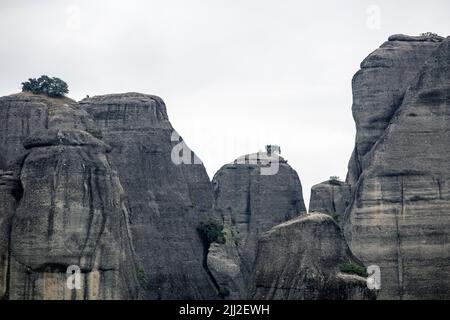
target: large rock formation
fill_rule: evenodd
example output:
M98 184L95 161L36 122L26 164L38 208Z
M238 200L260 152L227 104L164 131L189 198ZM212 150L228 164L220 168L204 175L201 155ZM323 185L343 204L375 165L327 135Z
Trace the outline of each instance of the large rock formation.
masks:
M85 130L94 133L95 129L94 123L87 113L79 107L75 101L68 98L51 98L46 96L27 93L20 93L0 98L0 168L6 168L14 164L23 154L25 150L23 144L26 138L43 129L76 129Z
M311 193L309 207L309 212L322 212L331 215L338 223L342 222L343 217L346 209L351 202L352 197L350 185L338 180L328 180L313 186L311 189Z
M222 219L225 229L227 241L224 245L212 245L208 257L208 265L220 285L230 291L231 298L241 297L245 296L245 289L248 278L254 266L257 242L260 235L274 226L306 212L302 194L302 187L297 173L289 166L285 160L274 153L269 154L263 152L240 157L233 162L222 167L215 175L213 179L215 198L215 211Z
M450 293L450 126L449 118L450 84L450 38L424 37L418 39L402 36L395 36L372 54L363 62L353 81L354 99L353 111L358 130L355 150L349 166L349 180L354 190L354 200L347 211L345 225L346 237L354 254L367 264L378 264L381 268L381 298L396 299L450 299Z
M201 162L187 147L170 125L163 101L157 97L134 93L96 97L85 100L79 104L67 98L55 98L25 93L0 98L0 133L1 169L14 171L2 173L0 188L2 200L0 223L2 243L0 247L0 297L6 294L9 298L24 299L82 298L87 299L136 298L141 285L145 290L144 298L184 298L197 299L218 297L218 290L206 267L206 253L196 229L199 222L212 215L213 197L210 181ZM84 279L85 291L74 293L58 286L65 283L65 270L70 264L79 265ZM123 265L123 259L128 260L128 267ZM132 253L136 248L137 261Z
M367 288L366 279L360 276L341 272L342 267L348 264L361 264L350 251L339 227L329 215L318 213L296 218L276 226L261 236L258 246L257 258L254 269L251 296L255 299L305 300L318 299L374 299L376 294Z
M135 93L128 93L93 97L85 100L80 103L91 115L103 135L103 140L112 147L110 158L118 173L125 192L125 205L130 214L130 224L134 242L134 247L140 263L140 273L146 284L146 298L155 299L210 299L218 297L217 289L206 268L206 252L196 229L201 221L209 218L212 213L213 198L211 185L204 167L199 160L180 139L169 122L164 102L159 97Z
M0 98L1 119L0 124L0 148L2 152L2 166L13 171L2 174L1 192L2 206L0 222L2 245L0 249L1 293L12 299L121 299L137 298L139 286L135 271L133 252L128 232L126 212L123 207L121 186L105 155L109 148L86 131L96 132L95 125L87 112L80 109L76 102L67 98L50 98L45 96L22 93ZM71 290L66 284L67 268L74 264L80 269L84 290Z
M25 148L30 149L19 172L23 191L19 204L12 219L10 251L10 287L9 298L14 299L132 299L137 297L139 286L137 280L132 245L127 224L128 216L122 200L122 188L106 157L108 146L83 130L47 130L36 134L25 141ZM67 271L70 266L79 267L83 291L67 287Z
M439 45L442 38L436 37L420 37L417 42L411 37L400 35L395 35L367 57L361 64L361 68L355 75L352 82L353 92L353 105L352 109L357 129L355 148L350 162L347 180L351 185L355 184L361 173L367 166L366 156L371 149L384 133L394 114L402 103L406 90L417 75L420 69Z
M274 152L246 155L219 169L211 184L202 163L171 127L163 100L155 96L133 93L98 96L77 103L69 98L53 98L25 93L0 98L0 299L213 299L219 297L269 299L372 299L364 278L341 273L342 264L356 265L360 263L351 253L331 215L343 226L350 249L366 265L375 264L381 267L381 299L450 299L450 131L448 102L450 98L450 40L431 34L417 37L395 35L363 61L353 80L353 112L357 130L355 148L350 162L346 183L325 182L312 187L310 212L327 212L306 217L301 184L296 172ZM204 244L196 228L207 219L224 225L225 243ZM74 290L66 286L66 270L72 265L80 267L83 290Z

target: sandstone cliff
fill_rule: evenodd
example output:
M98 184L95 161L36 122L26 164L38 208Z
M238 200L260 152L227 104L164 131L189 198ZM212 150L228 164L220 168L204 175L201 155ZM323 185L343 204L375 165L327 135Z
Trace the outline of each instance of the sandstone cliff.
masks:
M356 146L349 167L348 181L355 192L352 203L347 211L345 225L346 237L354 254L367 264L378 264L381 268L381 298L396 299L450 299L450 242L449 238L450 222L450 124L449 120L450 82L450 40L437 37L421 37L393 36L363 62L353 81L354 99L353 112L357 126Z

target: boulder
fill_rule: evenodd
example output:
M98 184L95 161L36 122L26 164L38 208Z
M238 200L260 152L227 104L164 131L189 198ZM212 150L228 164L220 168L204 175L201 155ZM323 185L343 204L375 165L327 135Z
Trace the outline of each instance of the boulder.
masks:
M274 227L262 235L259 241L256 262L252 276L253 280L251 295L253 299L262 300L315 300L319 299L334 300L349 300L372 299L376 298L376 293L367 288L366 278L358 275L345 273L341 271L348 264L360 265L359 261L353 256L338 225L328 214L315 213L310 215L295 218Z

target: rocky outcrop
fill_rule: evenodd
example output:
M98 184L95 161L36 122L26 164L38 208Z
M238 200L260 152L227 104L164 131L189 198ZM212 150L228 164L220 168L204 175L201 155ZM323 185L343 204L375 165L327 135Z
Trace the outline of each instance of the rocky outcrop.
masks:
M444 40L445 38L440 36L436 34L430 33L429 32L423 34L419 36L413 36L401 34L397 34L393 35L388 38L389 41L401 41L418 42L422 41L423 42L440 42Z
M354 104L353 109L358 131L355 152L350 166L349 181L355 191L351 207L347 211L345 225L346 237L354 254L367 264L378 264L381 268L381 298L394 299L450 299L450 161L450 124L449 120L450 82L450 39L431 41L405 40L395 36L366 59L354 80ZM359 163L359 176L351 172L354 162Z
M23 194L12 218L11 231L9 279L10 283L9 299L137 299L139 285L137 281L132 245L127 224L128 215L122 200L122 187L106 156L109 146L82 130L68 130L48 130L35 134L29 139L24 141L24 145L29 151L20 170L20 179L23 190ZM71 288L67 286L67 270L71 265L79 268L82 288Z
M233 300L247 298L247 280L244 276L240 253L238 249L238 244L235 239L232 231L232 227L227 223L224 228L225 239L225 243L221 244L213 242L208 250L207 259L207 266L215 280L219 288L219 293L223 299Z
M122 188L106 157L109 147L87 132L98 135L95 124L87 112L80 108L73 100L66 98L54 98L26 93L21 93L0 98L0 147L2 154L1 166L12 171L2 174L1 192L2 202L0 223L2 244L0 250L1 291L8 299L132 299L138 297L139 286L136 273L132 245L127 224L127 212L123 209ZM82 289L70 289L67 285L67 268L73 265L81 272Z
M311 189L311 193L309 207L309 212L319 212L328 214L334 218L338 223L342 222L343 217L346 209L351 202L352 198L351 189L350 185L338 180L328 180L313 186Z
M243 156L224 166L216 173L213 179L213 184L215 196L215 211L222 219L227 235L227 242L223 245L216 245L211 248L208 257L208 264L216 279L219 279L220 285L230 291L232 297L242 297L246 295L241 289L247 287L248 278L254 267L257 241L260 235L274 226L306 212L302 194L302 187L298 175L287 163L284 159L275 154L261 153ZM224 262L218 267L218 261Z
M312 187L310 210L314 214L306 216L299 176L271 146L264 152L244 156L222 167L210 182L203 165L170 124L164 103L159 97L135 93L117 94L88 98L78 103L70 99L22 93L0 98L0 299L215 299L220 297L231 299L372 299L375 294L367 289L366 278L344 272L354 270L364 273L362 264L381 266L381 299L449 299L450 285L450 143L449 111L450 91L450 40L429 33L416 37L395 35L365 59L353 80L353 113L357 130L355 148L351 158L346 182L328 181ZM210 244L198 227L209 220L223 225L223 238ZM67 287L67 271L74 267L80 272L81 289ZM338 225L344 227L345 241Z
M395 35L367 57L361 64L361 68L355 75L352 82L353 92L353 105L352 109L357 131L355 147L349 167L347 182L354 186L362 172L367 166L367 155L374 145L382 136L389 124L392 117L402 103L407 89L419 72L421 68L440 44L441 38L433 36L423 36L418 40L409 36Z
M46 129L75 129L86 130L95 134L95 126L86 111L79 108L76 102L68 98L52 98L42 95L36 95L28 93L20 93L0 98L0 106L1 110L0 115L0 164L3 169L11 166L23 155L24 151L23 143L27 137L32 136L37 132Z
M358 260L352 255L338 226L329 215L317 213L310 215L293 219L274 227L261 236L258 245L258 250L253 276L253 285L251 296L256 299L300 300L328 299L346 299L350 300L365 299L374 299L376 294L367 288L366 279L360 276L341 272L342 267L349 263L359 264Z
M163 299L197 299L218 297L218 288L206 269L206 254L196 229L200 221L212 215L213 197L210 181L202 164L172 128L168 119L164 103L157 97L134 93L96 97L78 103L67 98L55 98L25 93L0 98L1 115L0 132L1 169L12 170L11 176L17 176L17 185L24 188L20 199L16 200L17 190L10 183L9 175L2 176L1 190L2 204L0 222L2 241L0 249L0 293L14 299L52 299L56 298L97 299L137 298L140 286L146 291L142 298ZM65 290L66 270L71 263L80 267L85 288L82 292Z
M199 160L189 149L174 130L169 122L164 102L159 97L135 93L128 93L93 97L82 101L80 105L91 115L103 136L103 140L112 147L110 155L111 162L117 170L125 193L125 204L130 216L130 225L134 242L134 246L140 265L140 273L145 282L146 298L153 299L209 299L218 298L218 291L206 268L204 247L196 229L201 221L210 217L212 213L213 197L210 182L204 167Z

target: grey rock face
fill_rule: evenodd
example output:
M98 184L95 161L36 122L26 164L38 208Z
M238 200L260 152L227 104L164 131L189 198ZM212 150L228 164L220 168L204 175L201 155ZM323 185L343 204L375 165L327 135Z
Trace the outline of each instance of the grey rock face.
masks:
M27 137L43 129L77 129L91 131L95 130L94 123L86 112L78 107L75 101L67 98L59 99L50 98L45 96L25 93L21 93L3 97L0 97L0 159L1 168L6 168L12 165L24 152L23 143Z
M367 57L361 64L361 68L355 75L352 82L353 92L353 105L352 109L357 129L355 148L349 164L349 170L347 178L347 182L354 186L361 173L366 167L366 155L383 134L389 124L392 117L402 103L406 90L414 78L418 75L420 68L441 43L442 39L431 37L422 37L420 41L411 41L415 39L407 36L396 35ZM431 41L421 41L427 39Z
M107 146L84 131L76 130L51 130L25 141L25 146L31 150L26 157L20 172L23 194L12 219L10 253L10 299L132 299L137 297L138 284L130 236L127 224L128 216L122 200L122 188L106 157ZM72 290L67 287L67 268L73 265L80 267L83 290Z
M244 277L242 264L236 242L229 224L225 224L224 231L226 240L225 244L212 243L209 249L207 257L207 265L216 282L220 289L223 298L230 300L247 298L247 279Z
M322 212L331 215L338 223L342 222L343 217L346 209L350 204L352 199L351 189L350 185L340 181L334 181L328 180L313 186L311 189L311 194L309 206L309 212Z
M440 42L445 39L445 38L432 33L425 33L425 34L418 36L412 36L401 34L397 34L393 35L388 38L389 41L403 41L416 42L420 41L427 42Z
M385 88L385 83L397 83L408 88L396 113L385 119L386 126L371 149L366 152L362 173L356 186L353 203L346 215L345 229L348 242L354 254L367 264L378 264L381 268L381 298L394 299L450 299L450 293L450 160L450 124L449 120L450 82L450 39L438 43L426 42L406 42L414 47L414 53L403 48L404 44L393 43L391 55L396 56L404 62L392 61L392 69L397 65L410 65L408 69L417 73L417 77L406 77L401 81L395 76L391 79L377 78L375 74L360 84L361 88ZM369 123L373 108L366 108L358 99L356 104L357 123ZM419 58L425 51L429 57L425 63ZM361 90L356 86L356 100ZM357 145L364 145L357 137ZM372 101L371 97L365 97L366 101ZM367 137L376 135L362 135Z
M276 226L261 236L258 245L258 251L253 276L252 298L257 299L307 300L316 299L375 299L375 294L367 288L366 279L359 276L341 273L340 269L343 264L350 262L359 263L357 259L352 255L338 226L330 216L318 213L302 217L298 217Z
M85 99L80 103L91 115L102 133L104 141L112 147L110 158L118 173L125 192L125 203L130 215L130 222L136 253L139 259L141 272L146 283L146 298L155 299L212 299L218 297L217 289L206 269L206 255L200 238L196 229L199 223L212 215L213 198L211 185L203 164L179 164L183 158L199 162L197 158L179 138L169 122L164 102L159 97L135 93L121 94L101 96Z
M228 236L227 243L220 248L213 247L208 256L208 264L213 273L215 278L224 280L221 284L231 291L231 296L246 296L242 289L248 281L248 277L253 269L256 251L256 245L260 235L274 226L306 212L302 194L302 187L297 174L281 157L268 155L264 153L243 156L232 163L223 166L215 175L213 181L215 196L215 210L218 216L221 216ZM268 165L263 161L270 161L272 165L278 164L277 174L269 175L262 174ZM214 263L219 260L226 261L228 267L221 273ZM242 278L236 280L236 273ZM261 158L257 163L256 157ZM248 160L254 158L255 162Z
M16 177L15 179L13 172L7 172L0 170L0 300L8 297L9 284L8 277L10 253L9 247L10 241L10 234L11 220L17 204L18 197L20 197L21 189L20 183Z
M2 242L0 267L2 294L6 291L7 299L128 299L137 297L139 289L127 224L127 213L123 210L122 191L120 184L105 155L109 147L82 129L96 134L95 125L89 114L68 98L57 99L25 93L0 98L0 147L2 154L1 164L3 168L11 168L14 173L2 174L2 212L0 221ZM66 285L67 277L66 270L71 264L81 267L83 290L70 290Z

